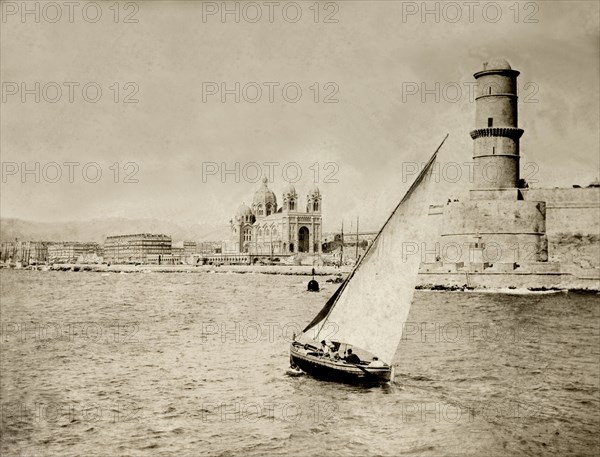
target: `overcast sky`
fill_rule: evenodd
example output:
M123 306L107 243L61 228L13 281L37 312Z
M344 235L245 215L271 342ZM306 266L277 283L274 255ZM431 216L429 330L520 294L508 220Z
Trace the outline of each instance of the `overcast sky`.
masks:
M269 6L261 2L240 8L239 23L233 14L221 18L221 2L203 4L183 1L121 3L118 12L111 2L98 2L102 16L94 23L98 11L81 1L71 10L60 1L60 20L55 6L26 2L32 10L39 4L39 23L33 13L21 16L23 2L3 2L1 30L1 146L3 169L1 216L41 221L82 220L115 216L134 218L151 217L183 223L226 223L242 202L250 204L254 192L260 185L253 162L260 165L263 173L274 170L272 186L279 199L286 182L281 172L287 166L287 179L294 179L299 166L303 176L295 185L303 201L315 178L322 192L325 230L332 230L360 215L363 228L378 228L408 186L416 163L425 162L446 134L450 134L440 157L444 191L458 195L468 187L468 166L461 166L462 180L454 184L457 166L471 159L475 105L468 92L474 74L489 57L504 56L519 72L522 173L536 187L587 185L599 175L599 2L531 2L479 2L471 13L464 1L448 5L431 1L427 7L440 13L421 16L421 2L353 1L321 4L316 23L314 2L277 2L269 19ZM40 163L40 183L34 174L21 175L22 162L31 169ZM81 171L87 163L87 181L93 181L98 167L103 171L98 182L86 182ZM234 171L237 163L241 174L220 175L223 167ZM221 82L233 91L222 102ZM76 162L72 184L66 162ZM57 179L53 161L61 165L63 176ZM257 4L261 8L262 18L253 24ZM422 87L432 91L422 99ZM129 173L136 182L123 182ZM94 104L98 85L103 90ZM35 82L40 82L37 104ZM217 174L203 176L203 169ZM73 89L72 103L67 82Z

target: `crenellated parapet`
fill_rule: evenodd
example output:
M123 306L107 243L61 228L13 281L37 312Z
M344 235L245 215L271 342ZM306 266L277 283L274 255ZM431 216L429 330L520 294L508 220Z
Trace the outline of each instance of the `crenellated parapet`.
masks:
M474 140L481 137L505 137L510 138L514 140L518 140L523 135L524 131L523 129L510 127L491 127L487 128L477 129L470 132L470 137Z

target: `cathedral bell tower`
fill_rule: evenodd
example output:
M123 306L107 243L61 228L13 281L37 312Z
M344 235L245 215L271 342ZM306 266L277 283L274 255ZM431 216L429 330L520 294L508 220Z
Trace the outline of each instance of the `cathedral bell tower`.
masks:
M320 191L316 185L313 186L309 191L307 195L307 213L321 213L321 196Z

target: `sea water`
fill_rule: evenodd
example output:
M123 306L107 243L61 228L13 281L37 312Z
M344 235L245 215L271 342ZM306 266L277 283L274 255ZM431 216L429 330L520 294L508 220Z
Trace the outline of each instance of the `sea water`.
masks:
M417 291L396 357L395 383L389 386L362 388L318 381L307 376L288 376L289 341L318 311L337 286L320 279L321 293L306 292L308 277L253 274L113 274L1 270L2 334L1 346L2 456L199 456L253 456L286 455L319 456L417 455L422 456L597 455L599 418L600 311L597 295L563 293L516 295L486 293Z

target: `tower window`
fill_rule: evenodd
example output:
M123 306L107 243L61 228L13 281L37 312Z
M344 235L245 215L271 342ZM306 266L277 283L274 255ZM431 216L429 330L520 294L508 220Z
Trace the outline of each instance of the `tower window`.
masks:
M492 93L492 88L490 87L488 87L488 95L491 95Z
M495 147L492 148L492 153L495 154Z
M488 127L492 127L493 125L493 118L488 118Z

